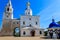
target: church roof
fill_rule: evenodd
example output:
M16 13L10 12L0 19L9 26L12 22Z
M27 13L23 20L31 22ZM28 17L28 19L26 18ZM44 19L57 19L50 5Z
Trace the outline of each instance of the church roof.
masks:
M23 27L25 28L21 28L24 29L41 29L38 27Z
M60 25L55 22L53 18L52 21L53 22L49 24L49 28L55 28L60 27Z

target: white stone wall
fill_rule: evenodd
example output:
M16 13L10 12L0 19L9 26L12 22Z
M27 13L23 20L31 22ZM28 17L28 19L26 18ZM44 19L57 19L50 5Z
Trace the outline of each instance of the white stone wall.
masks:
M44 36L44 29L40 29L41 33L42 32L41 36Z
M25 29L21 29L21 36L31 36L30 34L30 30ZM24 35L23 34L24 30L26 34Z
M20 27L23 27L31 25L30 24L34 27L40 27L40 20L39 16L21 16L20 23ZM23 20L25 23L25 25L23 25ZM31 18L31 20L28 19ZM37 21L37 26L36 24Z
M30 24L31 24L31 28L35 29L35 36L39 36L41 34L39 33L40 32L40 29L39 28L40 28L40 16L27 16L26 14L25 16L21 16L21 18L20 18L20 29L21 29L21 36L31 36L30 32L31 32L31 29L22 29L26 27L30 27ZM23 35L23 33L25 31L26 33L25 35ZM25 25L22 23L25 22ZM35 28L38 28L38 29L35 29ZM31 18L31 20L30 19ZM37 24L36 23L37 22ZM39 30L38 30L39 29Z
M35 35L38 36L40 35L40 30L35 30Z
M26 36L31 36L30 32L32 31L28 29L21 29L21 36ZM36 29L38 30L35 30L35 36L40 36L40 32L39 34L40 30ZM24 35L23 34L24 31L27 33Z
M16 25L18 21L19 24L20 20L14 19L12 19L12 25L14 21L15 26Z

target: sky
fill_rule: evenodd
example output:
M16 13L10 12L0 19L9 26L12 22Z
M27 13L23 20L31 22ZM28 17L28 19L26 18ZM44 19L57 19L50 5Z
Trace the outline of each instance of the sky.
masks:
M51 23L52 17L53 16L56 22L59 21L60 21L60 0L30 0L30 5L32 6L30 6L32 10L34 16L35 15L40 15L40 28L48 28L49 24ZM20 18L20 15L24 15L25 10L26 8L26 4L28 0L11 0L14 12L13 10L13 14L14 18ZM0 0L0 30L2 28L3 18L4 11L6 6L8 2L8 0Z

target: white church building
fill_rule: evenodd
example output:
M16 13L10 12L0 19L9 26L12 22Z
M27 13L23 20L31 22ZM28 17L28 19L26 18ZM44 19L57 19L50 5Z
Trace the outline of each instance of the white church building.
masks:
M25 11L25 15L22 15L20 19L20 30L21 30L21 36L31 36L31 35L34 35L37 36L40 35L40 16L34 16L32 15L32 9L30 8L30 2L27 2L27 7ZM32 32L33 31L33 32ZM31 32L32 32L32 33Z
M24 12L25 15L21 15L19 19L17 18L13 18L13 10L11 0L9 0L9 1L5 9L5 11L3 17L3 23L2 28L0 34L5 36L6 35L13 35L14 31L15 28L19 28L20 32L20 36L37 36L45 34L42 32L45 30L41 29L40 28L40 16L38 15L39 16L34 15L36 16L32 15L32 9L30 7L30 2L28 0L27 5L27 6L25 10L25 14Z

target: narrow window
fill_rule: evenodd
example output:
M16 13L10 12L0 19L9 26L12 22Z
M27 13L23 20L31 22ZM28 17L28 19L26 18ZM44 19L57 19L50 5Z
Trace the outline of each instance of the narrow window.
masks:
M31 18L28 19L31 20Z
M15 22L12 23L15 24Z
M24 35L27 33L24 31L23 34Z
M36 24L37 26L37 21Z
M29 26L31 27L33 25L30 24Z
M9 5L10 7L10 4Z
M27 13L30 14L30 12Z
M18 22L17 23L18 25Z
M9 11L9 8L7 8L7 11Z
M25 22L23 20L23 25L25 25Z
M7 17L8 17L8 16L7 15Z
M41 30L40 33L41 34L42 34Z

